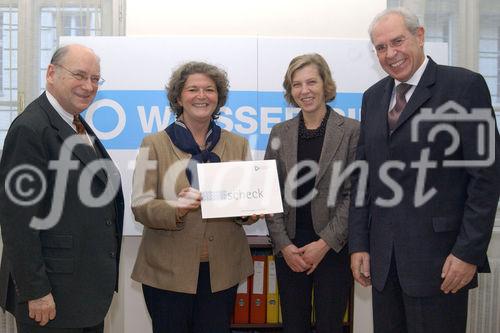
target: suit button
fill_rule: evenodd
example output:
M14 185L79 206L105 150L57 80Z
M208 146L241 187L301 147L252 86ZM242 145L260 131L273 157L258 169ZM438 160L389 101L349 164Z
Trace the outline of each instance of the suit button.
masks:
M211 235L208 239L210 240L208 241L213 241L214 239L213 235L212 237Z
M116 253L114 252L110 252L110 256L111 258L115 258L116 257Z
M110 219L106 219L105 222L107 226L111 226L112 223Z

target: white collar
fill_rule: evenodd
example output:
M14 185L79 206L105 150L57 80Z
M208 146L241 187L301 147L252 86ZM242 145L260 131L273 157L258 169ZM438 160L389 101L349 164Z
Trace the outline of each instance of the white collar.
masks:
M76 132L76 127L73 123L74 116L70 113L64 110L64 109L53 95L48 91L46 91L46 95L49 102L52 106L65 122L67 122Z
M429 61L429 60L426 55L423 63L420 66L415 72L405 83L409 84L413 86L417 86L422 76ZM402 82L395 79L395 87L399 85Z

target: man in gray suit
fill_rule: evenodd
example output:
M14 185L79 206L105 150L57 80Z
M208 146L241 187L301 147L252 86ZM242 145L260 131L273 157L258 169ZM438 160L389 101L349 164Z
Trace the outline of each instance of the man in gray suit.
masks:
M18 332L71 333L103 331L104 319L117 286L119 257L123 222L123 200L119 174L106 151L91 129L79 114L91 104L101 83L99 59L91 49L80 45L68 45L57 50L48 67L46 77L46 91L26 108L13 122L8 132L0 165L0 222L4 246L0 271L0 305L16 317Z

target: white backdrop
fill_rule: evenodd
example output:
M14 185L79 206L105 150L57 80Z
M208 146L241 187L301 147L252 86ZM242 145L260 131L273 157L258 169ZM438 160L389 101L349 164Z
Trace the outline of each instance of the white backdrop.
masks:
M61 37L61 44L78 43L92 47L101 58L101 74L106 80L93 103L86 112L85 117L109 151L121 172L126 203L126 207L130 207L130 190L137 149L144 136L162 130L175 119L170 111L164 88L174 68L185 62L193 60L209 62L224 69L228 72L231 87L228 101L223 109L219 122L222 127L249 139L255 160L262 158L271 126L296 115L298 109L287 106L283 97L282 81L290 60L297 55L314 52L321 54L329 64L338 88L337 98L331 104L338 113L359 120L362 92L384 76L368 40L356 40L321 38L223 37L178 36L171 37ZM439 43L426 43L427 51L437 63L445 64L447 60L447 45ZM130 208L126 209L124 235L138 235L142 233L141 225L134 221ZM250 234L267 234L267 229L262 221L245 230Z

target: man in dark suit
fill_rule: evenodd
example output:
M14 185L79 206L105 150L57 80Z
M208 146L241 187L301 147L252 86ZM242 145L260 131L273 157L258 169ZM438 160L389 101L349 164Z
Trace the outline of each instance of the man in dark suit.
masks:
M119 258L124 207L119 174L102 144L79 114L91 104L101 83L99 59L90 48L79 45L68 45L57 50L48 67L46 77L46 91L26 108L13 122L6 137L0 168L0 222L4 246L0 271L0 299L2 308L12 313L16 318L18 332L52 332L57 333L102 332L105 317L117 286Z
M349 244L351 256L351 268L355 279L364 286L372 285L374 327L376 332L466 332L468 290L477 286L477 272L488 271L487 250L491 235L499 196L500 182L499 148L500 142L488 89L482 75L461 68L438 65L424 54L424 31L415 15L404 9L387 9L375 18L370 28L370 36L381 66L389 75L368 89L363 95L361 129L357 158L362 163L368 163L368 177L364 179L361 171L353 175L353 192L349 222ZM361 201L355 203L359 192Z

